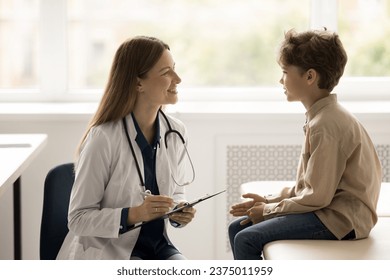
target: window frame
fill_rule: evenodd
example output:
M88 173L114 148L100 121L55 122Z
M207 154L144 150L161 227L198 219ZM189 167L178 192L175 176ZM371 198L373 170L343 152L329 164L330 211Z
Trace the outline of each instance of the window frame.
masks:
M39 55L41 80L38 89L29 90L21 89L0 89L0 101L25 102L95 102L99 100L104 89L68 90L67 31L67 0L40 0L40 46ZM285 101L281 87L233 87L200 87L198 88L180 88L182 101ZM343 77L333 92L340 93L344 101L363 101L390 100L390 77ZM317 28L325 26L332 30L337 30L338 17L337 12L338 0L311 0L311 15L310 28Z

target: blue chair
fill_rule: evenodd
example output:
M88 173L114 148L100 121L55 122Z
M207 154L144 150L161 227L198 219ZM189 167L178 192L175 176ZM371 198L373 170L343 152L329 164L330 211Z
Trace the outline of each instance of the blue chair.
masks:
M42 215L40 237L40 260L55 260L62 244L68 232L67 219L69 204L71 190L74 182L74 163L67 163L55 167L49 171L46 177L44 185L44 194Z

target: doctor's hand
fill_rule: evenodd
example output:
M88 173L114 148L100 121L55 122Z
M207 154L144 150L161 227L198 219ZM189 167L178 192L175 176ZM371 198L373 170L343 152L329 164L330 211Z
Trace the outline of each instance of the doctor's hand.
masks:
M173 206L173 199L167 196L159 195L150 195L146 196L143 202L140 206L130 208L128 218L128 224L133 224L148 221L158 217L162 216L168 212Z
M248 193L241 196L244 198L249 198L250 200L240 203L236 204L231 207L230 213L234 216L242 216L247 215L247 211L254 206L257 202L262 203L267 203L267 200L262 196L256 194L250 193Z
M256 224L260 222L264 221L264 214L263 216L264 207L265 203L261 202L256 202L251 208L247 210L247 219L244 220L240 222L240 225L244 225L248 223L252 222L252 224Z
M191 222L195 215L196 211L197 210L193 207L187 207L182 210L183 211L176 212L170 215L169 214L169 218L175 222L176 222L182 226L183 226ZM181 202L181 203L176 206L179 207L186 205L185 204L185 202Z

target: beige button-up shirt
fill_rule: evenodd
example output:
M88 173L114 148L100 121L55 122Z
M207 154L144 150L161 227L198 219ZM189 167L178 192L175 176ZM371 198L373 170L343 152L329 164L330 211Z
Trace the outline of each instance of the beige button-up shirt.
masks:
M283 189L281 193L269 198L270 203L264 207L264 218L268 219L277 216L295 213L314 212L324 224L337 238L341 239L354 229L357 239L367 237L377 220L376 209L381 184L382 174L380 162L373 144L368 134L360 122L337 102L337 96L333 94L316 102L306 113L307 121L304 128L305 136L297 172L296 185L291 188Z

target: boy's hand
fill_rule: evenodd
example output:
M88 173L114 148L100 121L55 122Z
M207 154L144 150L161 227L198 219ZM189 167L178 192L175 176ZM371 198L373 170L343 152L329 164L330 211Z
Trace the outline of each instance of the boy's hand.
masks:
M248 218L240 222L241 225L244 225L250 222L251 222L254 224L264 221L264 219L263 212L265 203L261 202L256 202L253 207L247 210L246 214L248 217Z
M247 215L247 211L254 206L256 202L266 203L267 201L265 198L259 195L251 193L247 193L242 196L243 198L247 198L252 199L241 203L236 204L231 207L230 213L234 216L242 216Z

